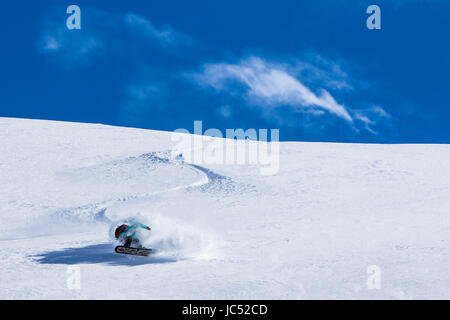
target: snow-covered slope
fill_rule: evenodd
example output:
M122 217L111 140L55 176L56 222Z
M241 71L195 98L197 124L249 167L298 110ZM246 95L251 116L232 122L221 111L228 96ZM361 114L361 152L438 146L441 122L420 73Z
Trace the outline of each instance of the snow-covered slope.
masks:
M258 167L247 165L214 165L194 166L172 156L172 133L89 124L0 118L0 268L1 272L0 299L66 298L193 299L239 298L286 299L327 298L450 298L450 147L446 145L384 145L305 143L280 143L280 171L274 176L261 176ZM159 251L147 258L115 255L109 233L112 222L136 216L154 229L146 243ZM380 289L369 290L366 284L368 267L373 265L380 269ZM81 273L80 290L74 290L66 284L76 265Z

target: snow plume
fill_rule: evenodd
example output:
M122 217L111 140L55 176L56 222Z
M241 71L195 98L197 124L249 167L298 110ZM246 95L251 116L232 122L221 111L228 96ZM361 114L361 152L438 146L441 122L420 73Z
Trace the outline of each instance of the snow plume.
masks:
M139 212L132 216L125 217L125 211L115 209L108 211L108 216L116 218L111 226L110 232L110 236L115 242L114 233L115 227L123 223L139 222L152 228L151 232L143 229L137 232L137 236L143 246L156 250L153 256L164 258L179 260L190 259L211 259L217 257L216 243L215 238L206 230L177 218L167 217L157 213L147 213ZM129 213L131 208L124 207Z
M151 223L152 227L151 235L144 241L144 245L155 249L158 256L170 257L178 259L212 259L215 255L215 241L211 234L192 225L159 215L154 215L148 219Z

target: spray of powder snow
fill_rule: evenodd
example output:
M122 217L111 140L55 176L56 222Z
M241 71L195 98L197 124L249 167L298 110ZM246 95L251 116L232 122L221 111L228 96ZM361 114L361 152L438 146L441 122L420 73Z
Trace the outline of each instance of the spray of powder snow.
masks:
M188 259L212 259L218 256L214 237L209 233L199 228L177 219L165 217L158 214L146 214L138 213L132 217L124 218L115 221L112 225L110 231L110 236L115 242L114 231L116 227L122 224L141 223L148 226L153 230L137 229L136 236L144 247L151 248L155 251L154 256L179 260Z

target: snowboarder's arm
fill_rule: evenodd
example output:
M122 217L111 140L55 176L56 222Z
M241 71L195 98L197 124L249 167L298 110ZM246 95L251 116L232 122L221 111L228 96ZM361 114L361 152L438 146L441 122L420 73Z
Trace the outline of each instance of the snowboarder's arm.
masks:
M151 230L151 228L143 224L140 224L139 226L144 229L149 230Z

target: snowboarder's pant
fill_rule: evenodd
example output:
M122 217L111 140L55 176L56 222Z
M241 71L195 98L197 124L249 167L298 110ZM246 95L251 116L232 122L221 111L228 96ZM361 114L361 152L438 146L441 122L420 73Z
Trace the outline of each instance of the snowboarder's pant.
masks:
M124 238L124 246L126 247L130 247L132 244L136 246L139 246L139 240L135 238L134 238L127 236L129 237Z

